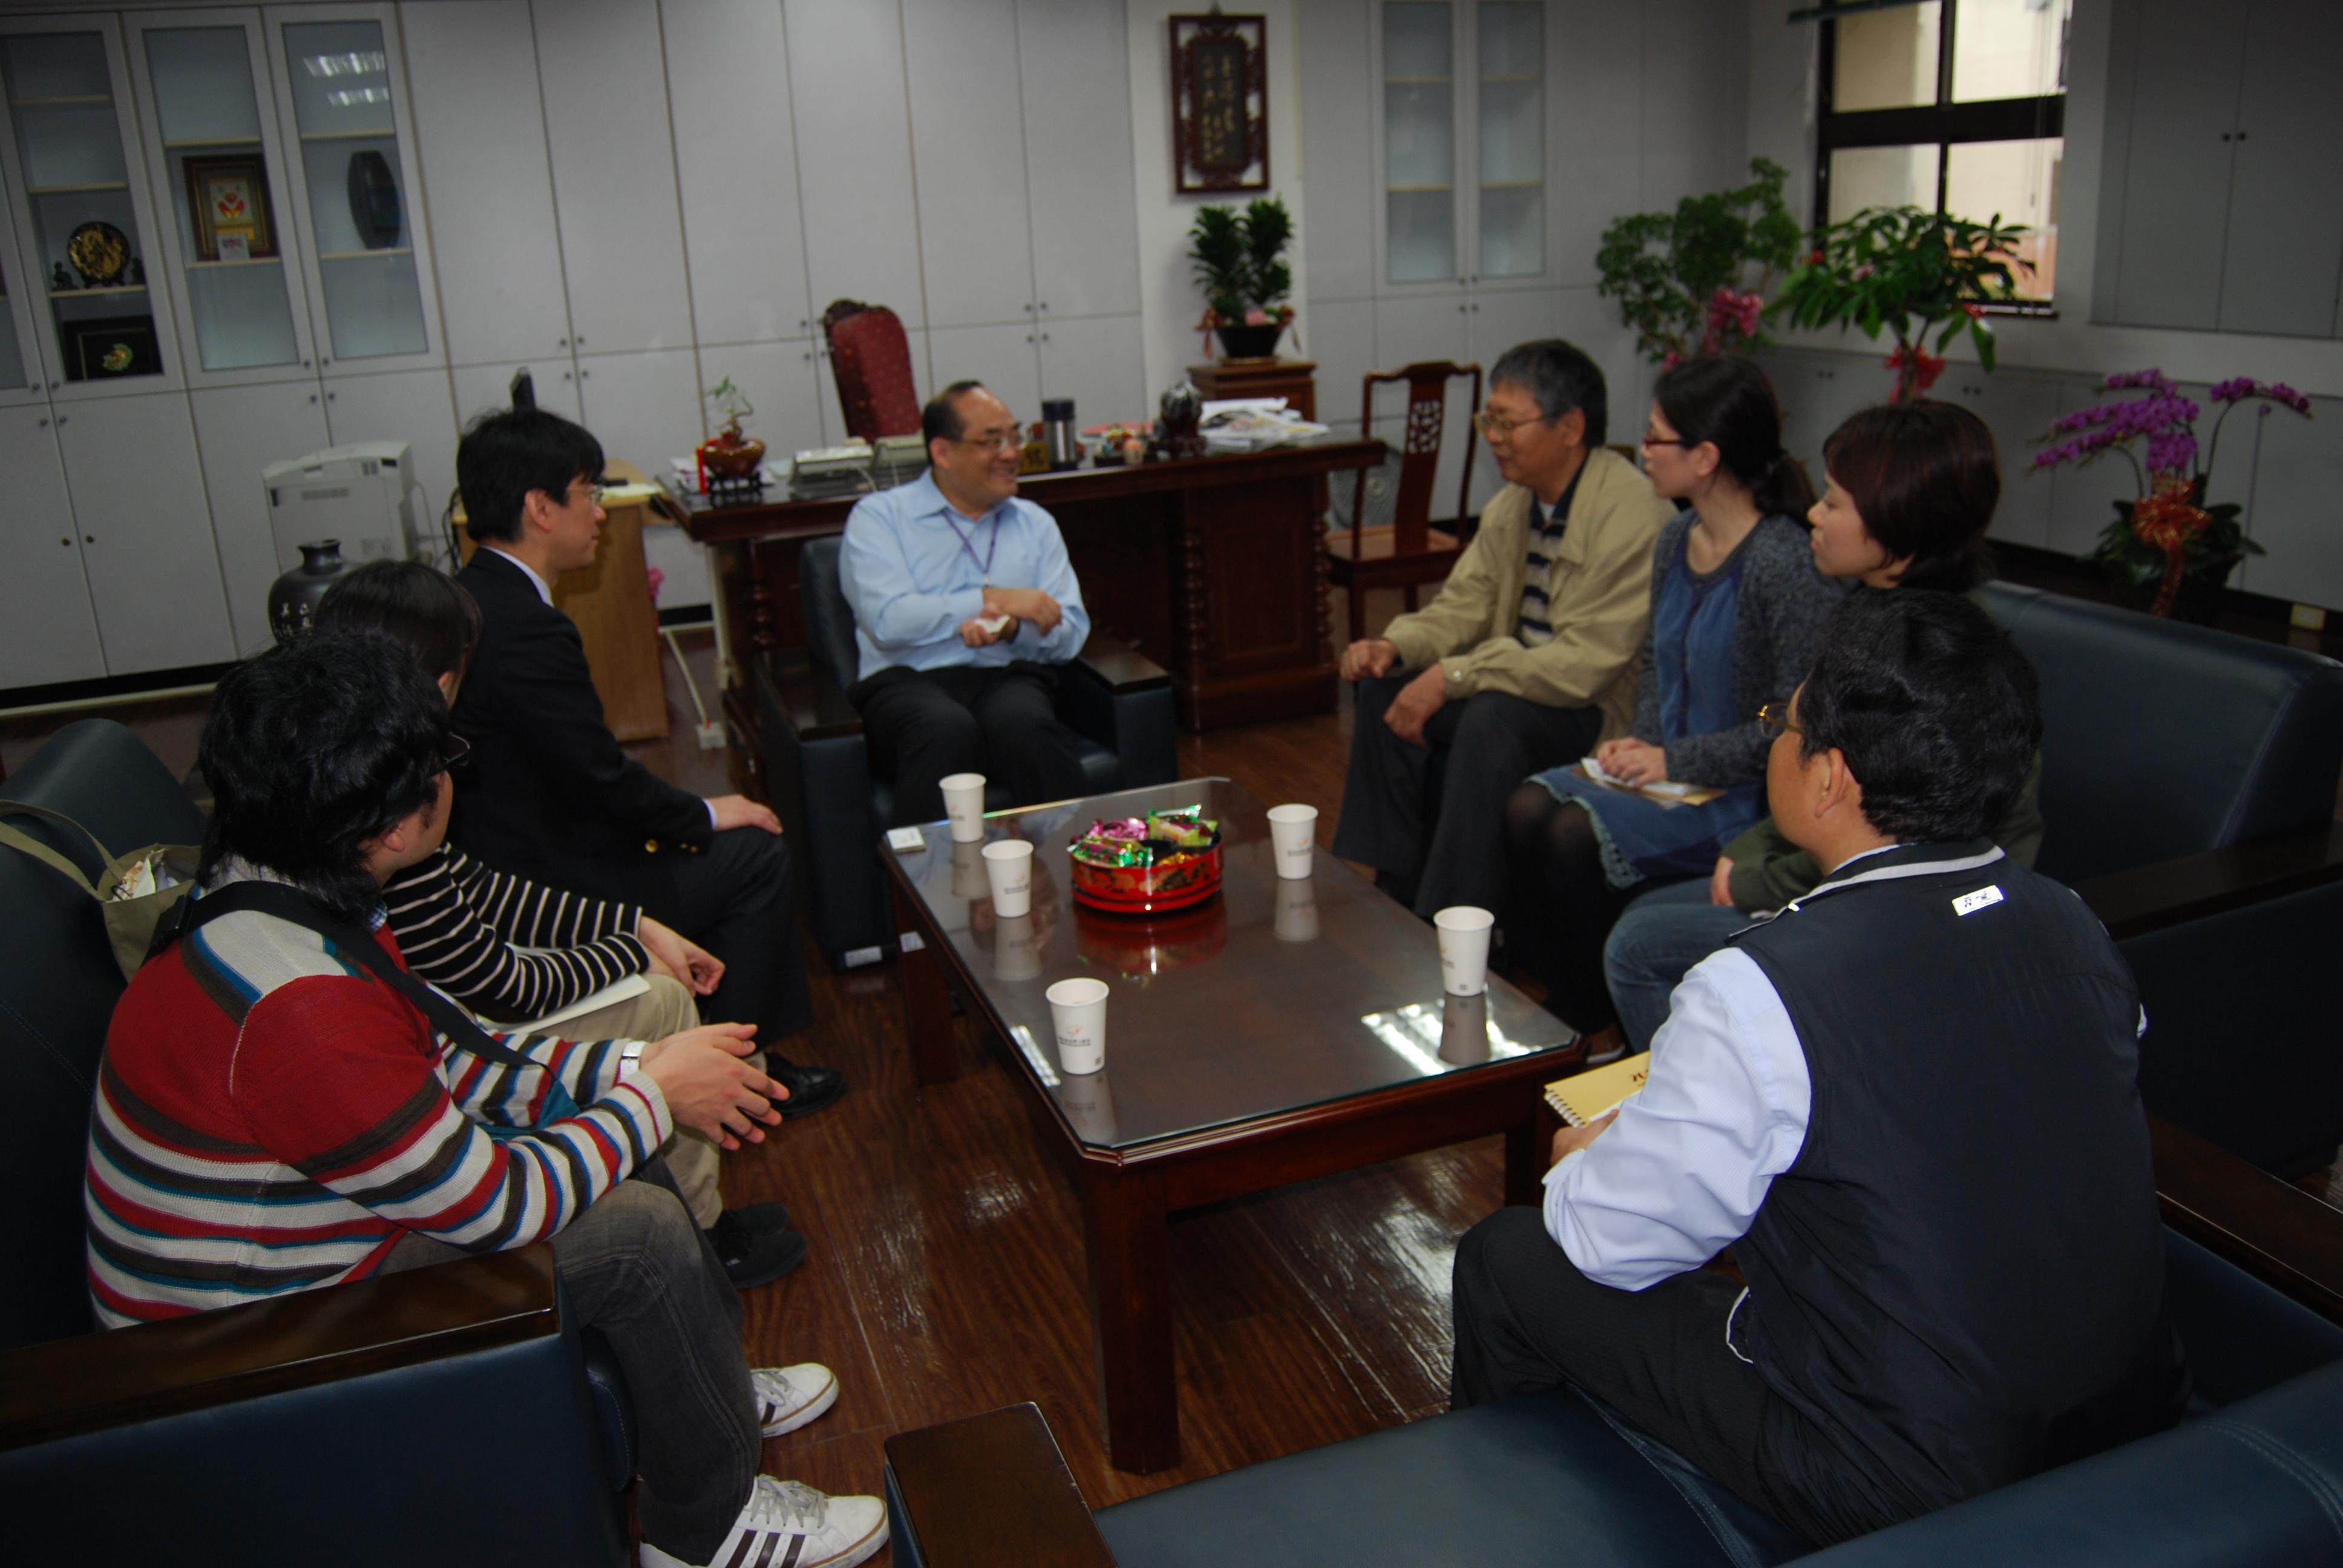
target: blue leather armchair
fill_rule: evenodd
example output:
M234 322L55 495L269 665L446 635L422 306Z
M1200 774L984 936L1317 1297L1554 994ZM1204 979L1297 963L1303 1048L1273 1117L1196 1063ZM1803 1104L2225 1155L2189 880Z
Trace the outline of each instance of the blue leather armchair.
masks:
M51 868L0 849L0 1495L11 1561L182 1564L492 1563L558 1565L631 1563L625 1493L635 1470L625 1387L607 1348L568 1319L548 1247L538 1246L166 1322L96 1332L84 1273L83 1166L96 1069L121 979L96 906ZM62 729L4 787L6 796L71 814L117 852L154 842L196 842L202 817L159 760L123 726L95 719ZM35 818L13 822L95 871L90 848Z
M893 815L891 788L870 772L860 716L845 697L860 664L852 613L840 583L838 538L809 540L800 556L799 573L808 648L769 653L754 668L753 682L767 793L796 847L802 893L817 943L834 969L878 960L895 948L896 933L877 852L878 838ZM1176 722L1170 678L1160 667L1095 629L1058 688L1058 714L1080 736L1090 793L1103 793L1172 780L1177 775ZM998 785L988 790L988 809L1009 806L1006 792Z
M2343 1138L2343 1053L2333 1043L2334 1020L2343 1014L2343 970L2333 961L2334 933L2343 930L2343 838L2334 822L2343 758L2343 665L2315 654L2026 588L1995 584L1985 601L2032 659L2041 678L2046 724L2041 801L2046 829L2036 868L2074 886L2109 927L2137 976L2149 1024L2142 1044L2141 1088L2147 1108L2268 1169L2291 1176L2330 1164Z
M2001 1563L2279 1568L2336 1563L2343 1546L2343 1330L2177 1232L2167 1230L2167 1292L2192 1359L2196 1397L2181 1427L1818 1553L1596 1403L1568 1389L1439 1416L1143 1496L1089 1514L1037 1408L1026 1404L889 1439L887 1485L896 1562L910 1568L989 1568L1023 1561L1132 1568L1204 1568L1242 1562L1367 1568L1456 1562L1585 1562L1636 1568L1751 1568L1795 1561L1831 1568ZM2236 1163L2180 1134L2191 1155ZM2334 1227L2343 1217L2289 1192Z

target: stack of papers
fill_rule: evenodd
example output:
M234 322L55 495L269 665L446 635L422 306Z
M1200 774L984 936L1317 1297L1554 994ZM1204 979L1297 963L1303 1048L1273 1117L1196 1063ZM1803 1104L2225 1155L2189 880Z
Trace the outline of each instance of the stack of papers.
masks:
M1235 399L1205 403L1202 432L1209 453L1243 453L1301 442L1327 435L1331 427L1302 418L1288 407L1286 398Z

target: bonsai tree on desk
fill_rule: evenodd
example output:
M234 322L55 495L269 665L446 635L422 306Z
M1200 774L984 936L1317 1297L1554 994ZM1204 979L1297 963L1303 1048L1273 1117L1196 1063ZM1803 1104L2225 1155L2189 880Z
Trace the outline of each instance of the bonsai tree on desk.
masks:
M1292 271L1282 256L1292 238L1292 221L1282 202L1272 197L1252 200L1241 213L1230 206L1201 206L1191 232L1190 260L1209 304L1199 327L1208 336L1217 330L1226 357L1266 357L1274 354L1279 337L1296 314L1286 297L1292 287Z
M723 416L723 423L717 435L702 444L698 454L705 472L727 478L741 478L757 474L767 448L762 441L745 437L740 427L742 419L753 414L753 406L728 377L702 395L719 415Z

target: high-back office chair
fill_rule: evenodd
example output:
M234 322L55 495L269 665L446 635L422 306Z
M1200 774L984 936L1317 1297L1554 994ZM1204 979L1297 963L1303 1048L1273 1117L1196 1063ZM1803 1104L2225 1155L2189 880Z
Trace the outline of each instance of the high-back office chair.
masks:
M849 436L873 442L886 437L915 434L920 429L920 408L906 333L898 317L888 307L840 298L825 310L821 321Z
M1477 364L1416 362L1393 372L1371 373L1363 379L1362 435L1373 438L1375 389L1381 385L1405 383L1408 392L1397 487L1389 525L1366 527L1368 468L1357 471L1347 533L1336 530L1328 537L1330 581L1347 589L1349 640L1364 637L1364 595L1371 588L1403 588L1407 610L1417 608L1420 586L1445 580L1463 548L1457 533L1430 527L1433 495L1447 420L1449 387L1455 378L1470 377L1468 411L1480 407L1483 372ZM1467 516L1472 465L1469 453L1461 468L1457 504L1452 526Z

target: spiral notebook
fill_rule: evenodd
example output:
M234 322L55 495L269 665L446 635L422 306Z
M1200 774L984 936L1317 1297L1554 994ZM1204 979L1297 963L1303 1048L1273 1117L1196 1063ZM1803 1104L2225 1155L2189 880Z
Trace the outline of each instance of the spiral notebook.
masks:
M1567 1125L1584 1127L1613 1110L1631 1095L1643 1090L1647 1079L1652 1058L1648 1051L1623 1057L1604 1066L1546 1084L1544 1092L1548 1103Z

